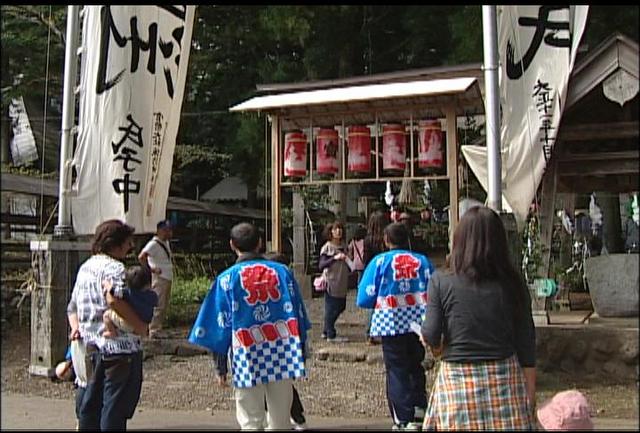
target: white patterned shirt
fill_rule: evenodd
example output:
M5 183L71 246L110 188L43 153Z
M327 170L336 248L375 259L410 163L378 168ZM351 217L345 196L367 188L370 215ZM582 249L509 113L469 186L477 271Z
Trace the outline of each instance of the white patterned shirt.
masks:
M86 344L95 344L101 352L109 354L133 353L141 350L141 342L138 335L119 330L117 337L107 338L102 336L105 329L103 322L103 314L109 307L103 292L102 281L111 279L113 286L113 296L123 298L125 266L119 261L104 254L98 254L91 257L81 265L76 276L76 280L67 309L67 314L76 313L78 318L80 336Z

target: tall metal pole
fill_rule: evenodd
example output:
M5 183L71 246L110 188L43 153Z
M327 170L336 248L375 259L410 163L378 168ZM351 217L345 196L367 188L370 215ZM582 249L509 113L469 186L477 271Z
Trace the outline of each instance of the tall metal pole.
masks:
M68 6L66 40L63 98L62 132L61 139L60 162L59 197L58 223L54 228L54 234L60 236L72 234L70 201L68 193L71 186L70 166L69 162L73 140L73 129L75 125L75 90L77 75L79 20L79 6Z
M488 189L488 206L500 214L502 210L501 171L500 132L499 101L498 62L497 21L496 6L486 6L482 5L483 29L484 65L486 110L486 126Z

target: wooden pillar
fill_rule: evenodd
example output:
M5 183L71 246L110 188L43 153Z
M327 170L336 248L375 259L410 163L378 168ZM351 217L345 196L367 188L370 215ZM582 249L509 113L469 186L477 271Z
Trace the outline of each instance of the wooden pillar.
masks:
M563 272L572 265L572 250L573 242L572 235L562 228L560 238L560 253L559 260L560 268ZM574 221L576 193L562 193L560 196L561 209L564 209L570 217L572 221Z
M344 223L346 223L347 209L347 194L346 185L341 183L333 184L333 183L329 185L329 195L335 203L330 206L330 210L337 216L335 217ZM337 179L342 179L343 177L345 167L344 166L345 163L344 150L338 152L338 172L336 176ZM344 143L341 138L340 145L340 149L344 148ZM344 235L346 235L345 231Z
M305 239L305 208L303 199L301 193L293 191L293 247L292 267L296 281L298 282L302 295L304 299L311 299L312 295L312 288L310 282L310 278L306 275L305 268L305 264L307 253L307 245Z
M271 126L271 143L272 163L271 167L272 189L271 216L271 244L270 251L282 252L281 237L281 184L282 156L281 148L280 117L276 115L270 116Z
M449 106L446 110L446 130L447 160L447 175L449 179L449 234L449 250L451 250L452 239L459 220L458 201L458 155L456 111L454 106Z
M624 252L624 245L622 235L619 194L607 191L595 192L596 199L596 203L600 206L602 214L602 246L609 254L620 253Z
M31 346L29 374L51 377L55 374L56 364L63 360L67 349L69 332L66 309L75 280L79 265L88 255L90 251L90 243L73 241L68 238L64 240L31 241L31 250L36 257L34 264L34 269L37 286L31 297Z
M539 231L542 248L542 269L539 270L542 276L550 276L551 271L550 266L551 247L553 231L553 226L555 207L555 200L557 185L557 154L548 164L547 169L543 175L542 184L541 200L539 216Z

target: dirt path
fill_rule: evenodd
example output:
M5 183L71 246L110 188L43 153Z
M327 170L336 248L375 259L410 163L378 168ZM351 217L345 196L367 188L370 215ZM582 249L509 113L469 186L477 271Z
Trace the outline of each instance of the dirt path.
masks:
M347 417L386 417L388 412L385 396L384 367L379 361L381 354L380 346L367 346L364 342L364 328L365 312L356 308L350 293L347 310L339 320L337 325L339 334L348 337L351 341L339 349L344 352L367 353L371 362L359 361L341 362L329 359L321 360L314 357L309 366L309 378L296 382L307 414L318 416ZM140 406L161 409L230 410L234 407L230 388L220 389L215 384L209 355L190 356L156 355L146 359L144 366L144 380ZM73 399L74 391L72 384L56 382L42 377L30 376L28 372L30 349L28 323L19 328L2 324L2 391L29 395ZM638 392L637 383L616 383L613 378L603 378L599 381L577 383L563 375L538 372L538 393L537 398L539 403L564 389L577 388L586 394L598 416L613 418L638 418ZM315 354L330 346L319 338L324 301L320 298L306 302L314 326L311 334ZM176 335L186 337L188 331L187 327L175 331Z

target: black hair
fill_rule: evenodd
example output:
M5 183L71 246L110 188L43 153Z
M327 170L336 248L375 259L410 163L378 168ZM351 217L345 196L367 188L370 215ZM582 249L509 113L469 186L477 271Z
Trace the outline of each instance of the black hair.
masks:
M332 223L329 223L325 225L323 232L323 236L326 241L330 241L333 239L332 230L335 228L341 228L343 231L343 236L342 240L344 241L344 225L339 221L337 220Z
M135 229L119 220L114 219L103 222L97 226L93 239L91 248L92 250L92 254L98 254L103 253L108 255L115 248L122 246L133 234Z
M408 249L409 245L409 234L406 225L401 223L391 223L384 228L384 234L386 238L388 243L398 248L404 249Z
M386 248L384 242L384 230L390 222L389 217L387 213L379 210L372 213L369 218L368 222L367 233L370 242L380 251L384 251Z
M496 280L500 282L506 294L515 307L515 317L522 318L526 308L527 287L522 276L511 261L505 227L499 215L490 208L483 206L477 206L468 209L460 220L453 237L452 246L449 262L451 270L456 274L464 275L474 282Z
M256 250L259 245L261 237L258 229L252 224L244 222L236 225L231 229L230 236L233 245L242 253L252 252Z
M365 238L367 234L367 230L365 226L362 224L358 224L354 233L353 239L357 240L361 240Z
M126 270L125 277L125 284L129 289L134 290L141 290L150 285L152 280L151 271L148 266L132 266Z
M288 256L283 253L280 253L275 251L273 252L269 252L264 254L264 257L268 260L278 262L287 266L289 266L290 262Z

